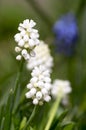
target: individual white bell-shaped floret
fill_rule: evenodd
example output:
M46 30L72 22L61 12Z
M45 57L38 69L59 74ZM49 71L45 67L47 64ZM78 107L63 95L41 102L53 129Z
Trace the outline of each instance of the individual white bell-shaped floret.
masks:
M44 96L48 94L48 90L46 88L42 88L41 91Z
M15 50L17 53L21 51L21 48L19 47L15 47Z
M20 55L16 56L17 61L18 60L21 60L22 56Z
M19 48L20 47L23 47L24 45L24 40L22 38L18 43Z
M36 97L39 101L42 97L42 95L41 91L39 91L36 93Z
M30 92L33 97L35 95L37 90L35 88L31 88Z
M30 91L25 94L26 98L31 98L32 96L30 92Z
M30 83L28 85L27 83L27 88L30 89L34 86Z
M49 95L46 95L44 98L45 101L48 102L52 99L51 98Z
M33 104L36 105L39 103L38 99L36 98L33 99Z
M17 33L14 37L16 42L19 42L21 39L22 38L20 33Z

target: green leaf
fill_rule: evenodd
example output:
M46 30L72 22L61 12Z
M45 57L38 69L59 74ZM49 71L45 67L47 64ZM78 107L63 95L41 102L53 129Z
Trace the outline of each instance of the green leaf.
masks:
M14 102L13 113L14 114L19 104L20 96L20 84L17 89L15 100Z
M27 119L28 118L24 117L21 122L20 125L20 129L18 130L23 130L24 126L25 127Z
M61 123L67 114L68 112L68 110L65 110L65 111L61 113L59 117L58 117L54 120L50 129L51 130L57 128L57 124L59 128L59 123Z
M0 130L3 130L4 127L5 115L6 106L5 105L1 105L0 108Z
M28 130L35 130L30 126Z
M73 130L73 129L75 125L75 123L71 122L69 123L68 123L63 126L63 130Z
M13 95L13 91L11 89L10 92L7 103L6 108L5 115L4 128L3 130L10 130L11 125L11 121L12 111L14 99L13 97L14 97Z
M30 125L27 130L36 130L34 129L33 129Z
M36 128L34 129L39 130L44 130L45 125L47 120L48 120L48 113L47 115L45 114L49 112L50 104L45 103L43 106L38 106L38 108L35 115L33 119L33 122L31 123L36 124ZM40 121L40 125L39 123ZM46 117L46 118L45 119L45 117Z
M3 118L5 115L5 110L6 106L5 105L1 105L3 106L0 106L0 125L1 127L1 123L3 119Z
M3 117L1 122L0 129L1 130L3 130L4 126L5 117Z
M19 129L21 118L19 110L15 115L14 113L12 118L13 118L12 122L14 127L14 130L19 130Z
M65 110L65 111L61 113L61 114L58 118L58 120L59 122L63 120L67 114L68 112L68 110Z
M26 124L23 130L26 130L30 123L33 119L36 113L36 111L38 107L36 106L34 106L34 108L27 122L26 123Z
M10 130L15 130L14 123L12 121Z
M55 130L62 130L62 128L61 123L58 123L56 127L56 128L53 129ZM51 130L52 130L52 129L51 128Z

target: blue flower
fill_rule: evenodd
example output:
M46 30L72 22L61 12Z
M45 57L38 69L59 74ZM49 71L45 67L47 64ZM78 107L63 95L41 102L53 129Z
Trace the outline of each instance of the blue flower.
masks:
M57 47L57 51L64 54L69 56L73 54L74 53L75 45L76 47L76 42L78 38L78 28L75 16L71 13L69 13L65 15L60 18L55 24L53 28L53 31L56 36L55 41L55 43Z

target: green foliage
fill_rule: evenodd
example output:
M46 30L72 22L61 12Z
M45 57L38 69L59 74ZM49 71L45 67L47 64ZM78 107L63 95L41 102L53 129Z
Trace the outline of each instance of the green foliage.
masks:
M69 122L71 123L66 124L63 126L63 130L73 130L75 124L73 122Z
M21 122L20 125L20 126L19 130L23 130L24 126L25 127L27 119L28 118L24 117Z
M0 117L2 117L1 120L1 129L5 130L5 129L9 130L10 128L10 126L12 118L11 119L12 115L12 111L14 99L12 90L11 90L9 95L7 103L5 107L5 111L3 112L5 112L3 116ZM3 114L3 113L2 112L2 114Z

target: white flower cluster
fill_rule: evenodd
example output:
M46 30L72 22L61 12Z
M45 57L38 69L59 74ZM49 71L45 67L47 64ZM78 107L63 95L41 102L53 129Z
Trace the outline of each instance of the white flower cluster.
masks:
M36 24L33 20L32 20L27 19L22 22L24 23L20 23L18 29L20 32L18 33L14 36L15 40L18 44L15 48L15 50L18 54L19 55L15 58L18 60L21 60L22 56L25 60L29 60L29 59L31 55L35 55L34 54L33 50L35 46L39 44L39 40L38 39L39 37L38 30L37 30L33 28Z
M34 50L34 51L36 54L36 56L35 57L31 57L29 61L27 63L27 67L30 71L31 70L35 67L41 65L45 66L45 68L49 70L50 72L53 65L53 58L50 54L50 50L47 44L42 41L41 40L39 46L36 46Z
M25 94L26 96L26 98L31 98L33 100L33 104L35 105L40 104L38 105L42 105L44 101L47 102L49 102L51 100L50 91L51 87L51 83L50 72L47 70L46 69L44 66L40 65L39 67L35 67L32 72L32 74L31 72L32 77L29 84L27 84L27 88L30 90Z
M52 85L51 91L51 95L55 98L61 93L61 94L63 97L64 98L66 96L68 96L66 95L72 91L71 85L70 87L70 82L66 80L60 80L56 79Z
M51 84L51 80L50 75L52 71L53 62L53 58L50 54L50 49L49 49L47 44L42 41L39 40L39 35L38 30L34 29L34 26L37 24L32 20L27 19L22 22L24 23L20 23L18 28L19 32L14 36L16 43L17 41L17 47L16 45L15 50L18 54L16 58L17 60L21 60L23 57L27 62L27 69L32 70L31 77L32 75L32 77L29 83L27 84L28 92L25 93L26 98L32 99L33 104L36 105L38 104L41 105L45 102L49 102L51 100L51 96L53 96L55 98L60 95L59 94L60 92L63 96L64 97L69 93L71 92L71 89L69 81L55 80L53 84Z

